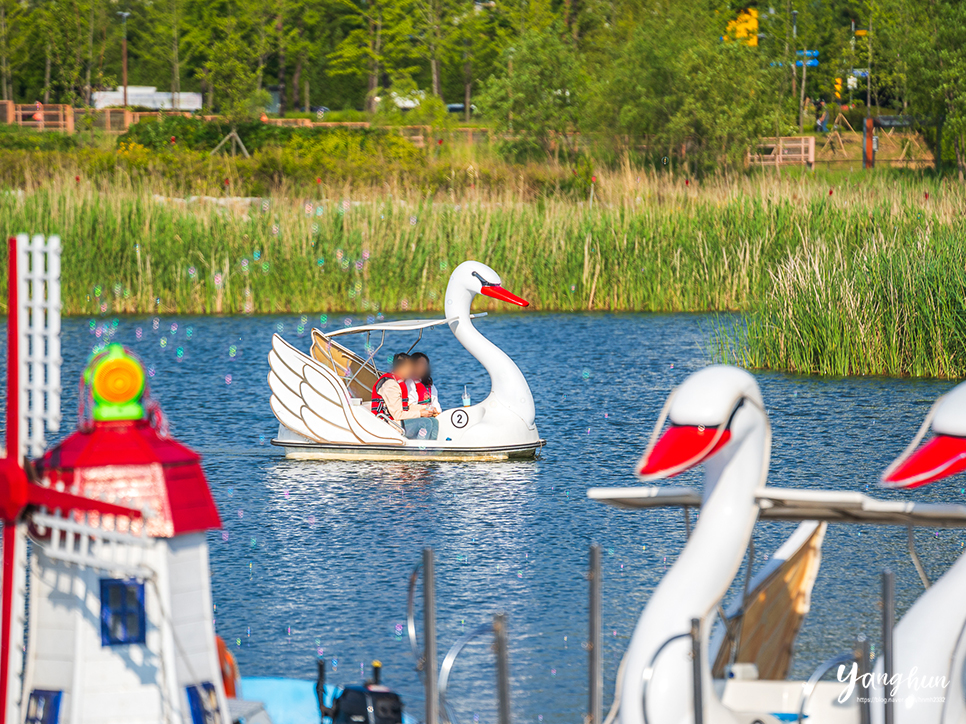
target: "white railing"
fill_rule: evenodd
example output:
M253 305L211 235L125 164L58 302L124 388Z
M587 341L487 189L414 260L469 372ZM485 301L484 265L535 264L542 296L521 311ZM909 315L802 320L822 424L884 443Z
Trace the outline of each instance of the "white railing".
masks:
M116 517L96 514L74 512L69 518L44 511L35 513L30 517L34 528L34 541L48 558L83 567L95 569L132 577L149 578L153 576L153 572L144 559L146 551L152 544L152 539L146 536L144 524L137 526L139 532L118 530L112 520Z

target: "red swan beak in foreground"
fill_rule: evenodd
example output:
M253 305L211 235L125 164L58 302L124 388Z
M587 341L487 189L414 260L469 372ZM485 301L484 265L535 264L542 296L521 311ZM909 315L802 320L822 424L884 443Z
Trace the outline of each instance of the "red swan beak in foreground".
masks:
M939 434L907 456L896 461L883 475L882 483L885 487L896 488L912 488L919 487L957 473L966 470L966 438L949 435Z
M701 426L681 425L671 425L660 437L640 465L638 475L650 477L672 477L703 462L715 454L728 443L731 437L731 432L725 428L718 437L718 429Z

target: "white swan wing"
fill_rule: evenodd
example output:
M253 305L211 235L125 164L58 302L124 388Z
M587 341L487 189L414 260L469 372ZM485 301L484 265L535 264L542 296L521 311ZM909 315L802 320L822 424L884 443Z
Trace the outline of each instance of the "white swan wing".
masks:
M351 404L344 383L330 370L290 345L275 334L272 349L269 355L270 372L267 380L272 391L271 406L279 422L294 432L307 438L326 443L369 444L406 444L403 436L395 427L374 415L364 407Z

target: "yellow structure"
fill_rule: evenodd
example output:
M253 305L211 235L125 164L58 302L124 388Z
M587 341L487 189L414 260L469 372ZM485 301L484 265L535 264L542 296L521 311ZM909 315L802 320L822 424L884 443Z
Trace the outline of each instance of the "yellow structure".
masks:
M726 40L733 40L738 42L742 42L750 46L758 46L759 14L757 8L747 8L739 11L736 19L728 23L725 36Z
M835 78L834 87L834 95L837 100L842 100L842 85L843 83L842 78Z

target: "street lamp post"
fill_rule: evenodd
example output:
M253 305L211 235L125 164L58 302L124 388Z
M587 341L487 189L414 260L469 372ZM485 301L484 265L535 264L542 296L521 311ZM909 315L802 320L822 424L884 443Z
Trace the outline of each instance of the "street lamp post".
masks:
M800 133L804 132L805 93L807 74L807 65L808 57L807 52L803 51L802 60L802 65L803 71L801 83L799 103L799 125ZM795 55L797 58L797 42L794 40L797 39L797 22L798 10L792 10L793 34L793 46L795 49ZM794 66L792 66L797 68L797 60L793 60ZM797 76L797 69L795 72Z
M128 64L127 43L126 22L131 13L118 11L117 15L121 16L122 20L122 72L123 94L123 104L126 109L128 105Z

